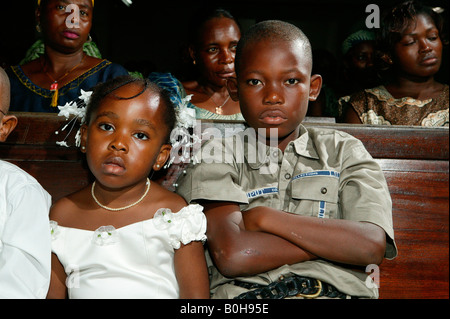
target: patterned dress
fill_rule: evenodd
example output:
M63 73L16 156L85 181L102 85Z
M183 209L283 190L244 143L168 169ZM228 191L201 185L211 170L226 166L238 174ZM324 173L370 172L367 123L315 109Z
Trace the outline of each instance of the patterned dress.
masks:
M383 85L377 87L361 91L349 96L342 97L339 101L341 112L351 107L356 111L363 124L384 125L402 125L413 126L436 127L449 126L449 87L447 84L439 97L433 99L421 100L414 99L410 97L405 97L397 99L390 94Z

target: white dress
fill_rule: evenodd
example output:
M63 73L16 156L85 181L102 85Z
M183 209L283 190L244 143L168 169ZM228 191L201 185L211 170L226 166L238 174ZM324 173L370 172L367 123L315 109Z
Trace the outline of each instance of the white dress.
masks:
M52 237L52 249L65 269L67 276L66 284L70 299L124 299L128 298L167 299L179 298L179 289L174 269L174 252L183 244L185 245L192 241L206 241L206 218L202 211L203 207L199 205L190 205L175 214L168 209L159 209L154 218L132 224L116 229L111 226L104 226L95 231L84 230L60 226L55 222L51 221Z

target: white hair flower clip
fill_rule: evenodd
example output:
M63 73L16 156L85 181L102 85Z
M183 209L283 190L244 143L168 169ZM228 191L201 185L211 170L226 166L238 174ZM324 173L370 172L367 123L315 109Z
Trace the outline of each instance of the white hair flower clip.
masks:
M177 117L177 123L170 136L170 141L172 145L172 148L169 161L166 163L165 168L168 168L171 164L188 163L192 161L196 164L196 161L193 150L194 150L201 145L201 138L194 132L197 122L195 109L188 107L188 105L193 95L187 95L185 98L181 99L181 103L177 107L176 111Z
M60 146L69 147L66 141L70 134L74 128L77 121L80 121L80 125L82 125L86 119L86 108L92 95L92 91L85 91L81 90L81 95L74 101L66 103L66 105L62 106L58 106L59 111L58 116L64 116L67 120L71 120L59 131L54 132L57 136L61 132L66 130L70 125L70 129L65 138L61 141L55 143ZM81 132L79 128L75 137L75 146L79 147L81 143Z
M191 108L188 107L188 103L189 103L193 95L187 95L185 98L181 99L181 102L176 111L177 111L177 126L179 127L183 127L187 129L190 128L194 128L196 125L196 114L195 109Z
M63 106L58 106L59 111L58 116L65 116L66 120L70 120L61 130L55 132L58 136L60 132L65 131L70 125L70 129L63 141L56 142L57 145L65 147L69 147L66 141L73 129L78 120L81 126L85 122L86 114L86 108L90 100L90 98L93 92L81 90L81 94L77 100L67 103ZM78 148L81 143L81 132L79 128L75 137L75 144Z

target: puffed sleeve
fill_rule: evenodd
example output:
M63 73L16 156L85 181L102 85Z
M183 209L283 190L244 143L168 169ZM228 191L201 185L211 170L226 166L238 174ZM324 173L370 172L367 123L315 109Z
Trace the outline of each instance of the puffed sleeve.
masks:
M153 220L155 227L160 230L165 230L168 232L170 245L175 249L180 249L181 244L186 245L193 241L200 241L204 243L207 239L206 234L206 217L203 212L203 207L196 204L194 205L190 205L185 207L177 213L173 213L170 209L163 208L158 210L155 214Z

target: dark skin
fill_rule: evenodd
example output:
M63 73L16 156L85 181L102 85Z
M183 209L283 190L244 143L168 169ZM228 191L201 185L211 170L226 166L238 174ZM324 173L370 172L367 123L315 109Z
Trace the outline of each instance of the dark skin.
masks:
M352 48L351 58L351 61L354 67L358 69L362 70L373 67L373 63L374 45L372 41L364 41L354 46L356 47Z
M225 103L222 108L224 115L230 115L240 113L240 109L238 101L233 101L229 96L226 86L226 82L227 78L235 76L234 63L236 47L241 35L239 28L233 19L226 18L214 18L207 21L204 25L200 33L197 45L191 45L190 49L190 54L192 59L200 70L200 78L195 81L188 81L182 83L188 95L193 94L191 102L195 105L215 113L216 107Z
M141 95L131 100L119 100L107 97L103 100L96 113L92 115L90 123L82 127L82 148L86 154L88 164L96 180L95 195L102 204L112 208L123 207L135 202L145 193L147 177L152 169L156 171L163 167L170 154L171 146L165 143L168 130L161 114L166 110L158 95L148 90ZM56 202L51 209L50 218L62 226L93 231L102 226L111 225L117 229L152 218L157 210L163 207L178 213L187 204L181 197L152 182L150 191L141 203L128 209L115 213L106 210L97 205L91 195L91 185ZM175 251L174 261L176 274L180 289L180 298L209 298L209 284L203 245L199 242L193 242ZM67 298L66 275L63 268L56 255L52 255L52 274L48 298ZM133 96L143 89L132 85L128 85L115 91L120 96Z
M434 80L434 76L439 70L442 60L442 44L439 33L432 19L426 15L421 14L416 17L416 23L412 23L403 31L401 40L394 45L394 54L392 57L386 56L386 61L391 64L395 71L396 75L395 80L385 85L386 88L394 98L411 97L415 99L422 100L433 98L437 98L443 91L444 85ZM346 115L345 121L349 123L361 124L361 120L353 108L349 108Z
M16 116L12 115L4 115L3 112L0 112L0 142L5 142L10 134L15 128L17 126L18 120Z
M17 116L12 115L7 115L9 107L10 99L10 86L8 77L4 70L0 67L0 142L5 142L9 135L15 128L18 122Z
M242 212L236 203L203 201L208 221L208 246L212 257L220 272L226 276L231 277L252 275L271 270L287 264L292 264L319 258L354 266L362 266L381 263L384 256L386 241L384 230L374 224L344 220L321 219L292 214L267 207L258 207ZM234 98L239 97L243 114L252 128L278 128L278 147L283 151L289 143L299 136L299 126L306 113L308 102L316 99L319 94L322 81L319 75L310 76L311 62L306 59L303 50L301 40L291 41L262 40L246 47L243 52L241 67L236 81L230 82L229 89Z
M83 45L88 39L92 25L93 9L91 0L49 0L45 6L39 7L36 11L36 16L37 24L40 26L45 46L45 55L22 66L23 71L35 85L47 89L53 84L53 80L57 80L60 88L86 72L93 67L100 63L102 60L90 56L86 56L83 50ZM74 28L70 28L66 21L73 12L66 12L66 7L72 4L77 5L79 9L79 27ZM75 66L76 68L66 76L65 75L68 71L72 70Z
M364 41L351 48L344 63L346 67L346 72L345 76L347 83L345 88L349 94L356 92L362 89L373 87L378 84L378 80L374 65L374 41Z

